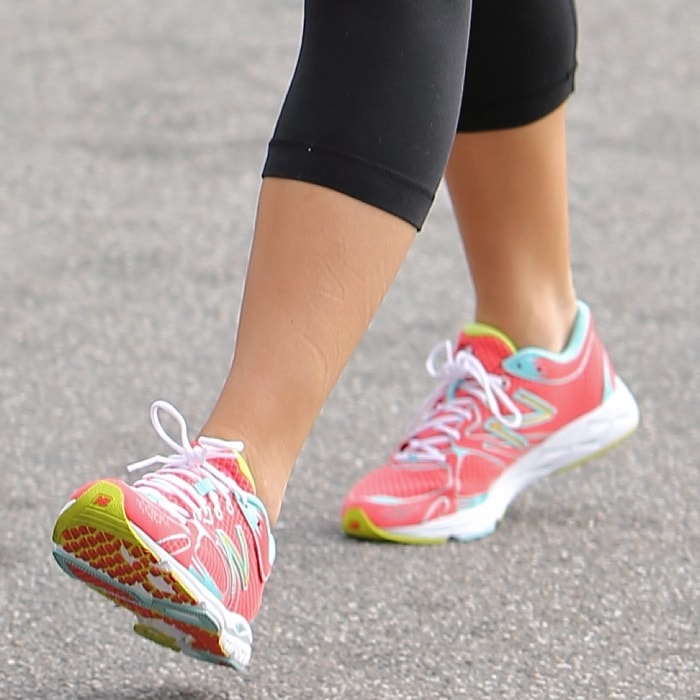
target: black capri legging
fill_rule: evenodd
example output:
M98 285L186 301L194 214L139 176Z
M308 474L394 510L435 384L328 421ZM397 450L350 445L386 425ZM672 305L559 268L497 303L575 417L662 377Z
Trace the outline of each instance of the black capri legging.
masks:
M301 180L337 190L402 218L420 229L430 208L445 167L456 131L481 131L522 126L548 114L572 92L576 59L576 18L573 0L472 0L442 0L305 0L304 30L296 69L271 141L263 175Z

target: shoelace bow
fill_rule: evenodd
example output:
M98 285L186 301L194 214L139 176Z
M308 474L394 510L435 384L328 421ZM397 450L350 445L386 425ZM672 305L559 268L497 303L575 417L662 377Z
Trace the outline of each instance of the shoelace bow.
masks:
M219 520L223 518L222 502L229 514L234 513L233 492L239 493L236 483L209 462L216 458L231 458L233 453L241 453L244 447L242 442L200 437L196 445L190 443L185 419L170 403L161 400L153 403L150 412L151 422L156 432L174 452L170 456L157 455L126 466L129 473L157 465L163 465L157 471L144 475L132 486L158 498L158 503L178 518L194 517L200 519L211 515L213 505L213 512ZM159 411L166 413L176 421L180 429L180 443L172 438L165 430L160 419ZM192 471L205 474L212 487L206 494L199 493L192 482ZM185 508L167 497L173 497L184 503Z
M509 428L516 429L522 425L522 413L505 390L504 377L488 372L480 360L468 349L455 350L450 340L436 344L426 360L426 369L431 376L441 381L421 407L416 418L406 431L409 436L395 457L398 461L433 461L444 462L447 458L443 448L450 442L460 440L459 424L474 418L477 401L484 404L495 418ZM441 356L445 359L438 365Z

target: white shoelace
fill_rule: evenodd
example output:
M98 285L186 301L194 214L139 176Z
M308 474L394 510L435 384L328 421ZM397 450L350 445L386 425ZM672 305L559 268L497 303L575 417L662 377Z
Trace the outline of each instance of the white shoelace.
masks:
M441 382L427 398L407 431L409 436L402 450L395 455L397 461L446 462L447 456L444 448L460 438L460 425L466 421L473 420L478 413L477 402L486 406L494 417L509 428L516 429L522 425L522 413L505 390L505 381L503 377L488 372L480 360L468 348L455 351L451 341L445 341L436 345L427 358L426 367L429 374ZM437 364L441 356L445 358L441 365ZM450 392L456 394L451 398L447 398Z
M233 453L241 453L244 447L242 442L200 437L196 445L190 444L186 423L183 416L168 402L160 400L153 403L150 413L151 421L156 432L175 453L168 456L157 455L129 465L126 470L132 472L156 465L164 465L156 471L145 475L132 485L157 499L158 504L180 519L191 517L199 519L210 519L213 513L219 520L223 518L222 502L229 514L234 513L233 491L242 493L233 480L209 463L210 458L231 458ZM172 438L163 427L159 414L161 410L176 421L180 429L180 443ZM201 472L197 475L208 480L210 487L204 494L199 492L191 481L193 471ZM185 508L167 497L171 496L184 503Z

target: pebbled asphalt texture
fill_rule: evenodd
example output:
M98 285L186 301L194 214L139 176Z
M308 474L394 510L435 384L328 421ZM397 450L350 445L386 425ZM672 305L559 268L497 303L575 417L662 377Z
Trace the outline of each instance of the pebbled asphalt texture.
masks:
M700 428L698 424L700 299L700 4L695 0L593 0L580 4L580 70L569 112L571 206L574 268L578 292L588 301L617 368L638 396L643 416L639 433L619 449L574 472L538 484L518 499L495 535L478 543L421 548L356 543L341 536L337 513L345 491L364 470L382 461L431 385L422 362L435 341L452 336L473 311L473 296L444 191L383 306L318 421L294 473L278 530L279 559L255 626L254 662L244 674L202 664L153 645L129 633L131 618L63 575L51 559L50 532L54 518L72 488L95 476L121 474L125 464L162 450L147 420L151 401L162 396L181 408L195 431L216 397L229 362L266 142L291 73L299 39L302 3L280 0L145 3L96 0L0 0L0 696L9 699L204 700L230 698L700 699Z

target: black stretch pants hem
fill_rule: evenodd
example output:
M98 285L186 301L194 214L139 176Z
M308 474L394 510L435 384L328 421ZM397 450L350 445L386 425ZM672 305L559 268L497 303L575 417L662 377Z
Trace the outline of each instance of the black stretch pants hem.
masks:
M407 221L417 229L421 228L434 199L431 191L395 172L359 158L327 147L274 139L269 144L267 160L263 172L263 177L276 177L306 182L332 189L376 207Z
M535 94L515 98L511 97L498 101L481 102L464 100L457 129L458 133L466 133L508 129L525 126L547 116L567 100L574 91L575 85L575 65L563 79L544 90Z

